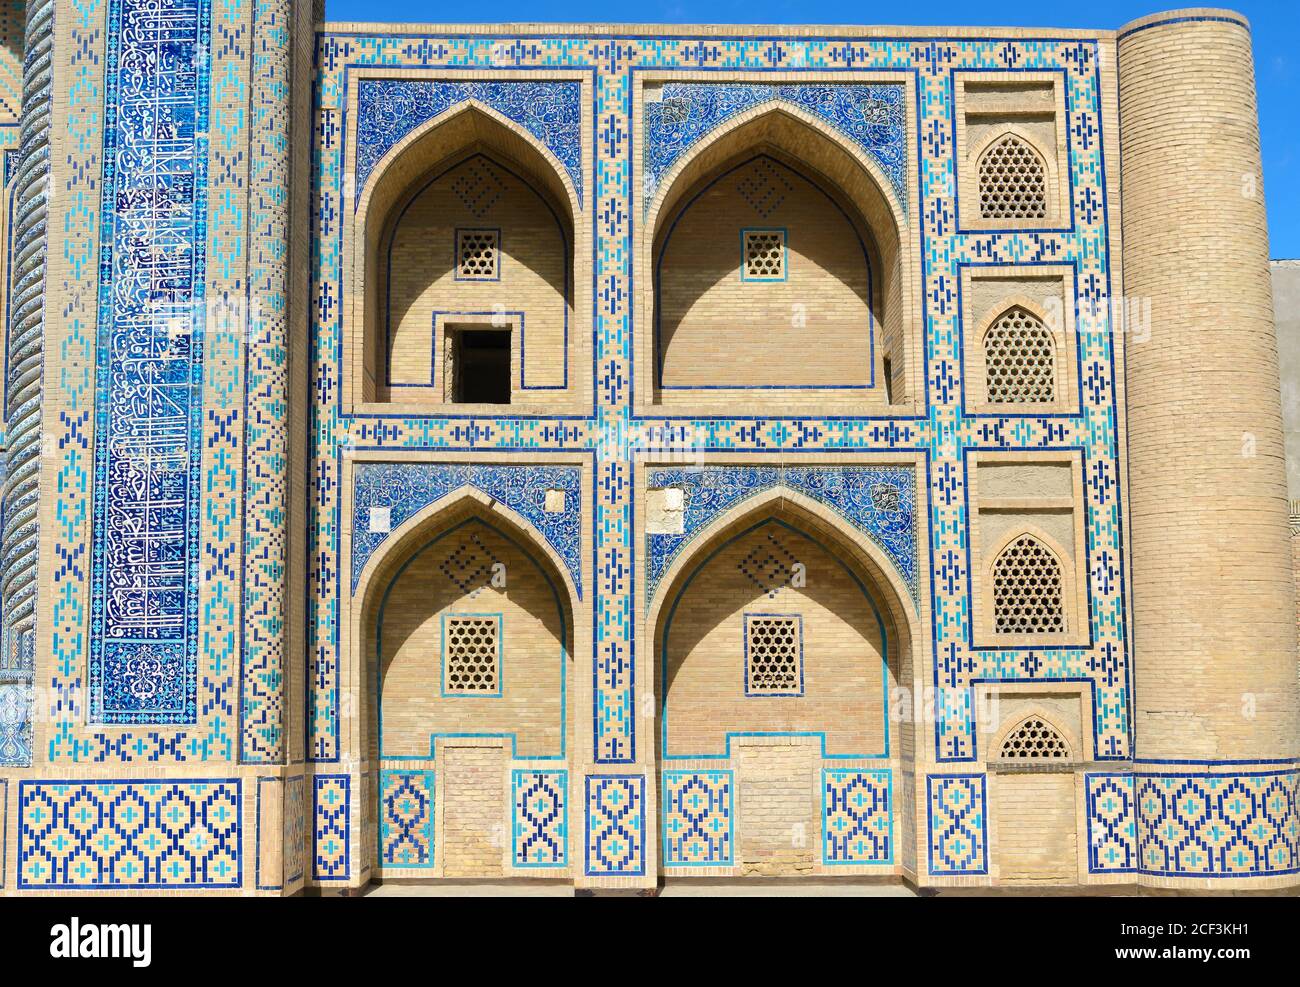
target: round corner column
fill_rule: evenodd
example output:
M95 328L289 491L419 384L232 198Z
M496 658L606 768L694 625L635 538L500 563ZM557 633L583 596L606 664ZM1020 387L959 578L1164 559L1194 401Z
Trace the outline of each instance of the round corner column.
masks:
M1245 18L1231 11L1198 9L1157 14L1134 22L1118 31L1122 190L1123 288L1129 307L1150 305L1149 331L1128 334L1126 372L1135 694L1135 756L1143 760L1273 762L1296 757L1300 704L1297 697L1297 640L1277 357L1250 31Z

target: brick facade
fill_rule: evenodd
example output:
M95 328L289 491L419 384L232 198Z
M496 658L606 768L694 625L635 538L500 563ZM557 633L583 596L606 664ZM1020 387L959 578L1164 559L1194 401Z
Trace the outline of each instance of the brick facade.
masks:
M673 877L885 877L931 887L1154 886L1251 891L1295 886L1300 869L1296 608L1248 25L1230 11L1177 11L1111 30L325 25L308 3L228 4L167 0L162 35L129 29L148 14L140 0L93 0L53 20L32 4L25 67L11 45L13 10L0 17L0 146L18 147L14 94L24 93L25 154L5 152L11 293L0 685L0 894L146 888L263 895L353 891L378 880L560 879L591 890L646 889ZM149 836L182 809L198 822L177 839L208 848L199 867L164 867ZM142 126L132 104L166 93L168 141ZM464 398L503 379L499 404Z

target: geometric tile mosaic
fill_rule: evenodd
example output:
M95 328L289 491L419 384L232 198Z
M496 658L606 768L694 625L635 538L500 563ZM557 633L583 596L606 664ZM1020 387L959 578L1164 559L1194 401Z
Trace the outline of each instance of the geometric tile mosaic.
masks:
M677 487L684 491L684 531L680 534L646 534L646 597L649 601L668 567L713 519L764 490L785 486L835 510L885 551L915 600L918 594L916 493L915 471L909 467L710 467L661 469L648 472L647 484L650 489Z
M24 781L19 783L19 887L51 889L96 888L239 888L242 881L241 785L238 779L173 781Z
M934 876L984 875L988 873L985 803L985 775L927 775L929 835L929 873Z
M1090 873L1123 873L1137 871L1137 815L1135 807L1135 779L1131 773L1090 773L1085 776L1085 794L1087 814L1088 864Z
M434 866L435 777L433 771L391 769L381 771L380 840L381 862L385 865L414 868L430 868Z
M1289 769L1220 775L1197 771L1137 772L1131 774L1097 773L1087 775L1089 869L1096 874L1135 871L1152 876L1219 878L1247 875L1271 875L1300 873L1300 770Z
M823 863L827 865L846 864L888 864L893 862L891 835L893 822L891 773L887 770L836 769L822 769L823 814Z
M287 889L303 880L307 848L306 778L299 775L285 779L285 790L282 843L284 883Z
M564 770L527 770L517 769L512 772L512 866L518 868L564 868L568 861L568 772Z
M589 876L634 876L644 874L646 865L644 775L587 775L586 780L586 834L585 873Z
M313 878L317 880L347 880L350 872L350 810L351 776L346 774L315 775L313 794L313 839L314 855Z
M1115 342L1108 304L1111 280L1098 41L1073 39L842 37L747 38L712 35L609 39L570 35L523 40L474 35L446 43L428 37L322 33L317 46L318 84L315 236L312 393L315 397L311 497L315 513L311 580L324 589L312 607L309 731L311 757L332 761L338 754L341 688L337 633L339 559L340 450L592 452L615 436L632 451L687 447L736 456L846 452L915 455L923 465L928 515L916 514L919 490L905 511L925 526L926 552L888 553L916 599L923 581L930 587L932 682L941 709L930 738L938 762L977 761L975 717L968 699L973 681L1074 680L1092 684L1094 745L1099 760L1122 760L1130 754L1129 675L1123 591ZM356 124L342 97L370 67L493 71L501 82L517 82L531 68L590 73L595 130L581 145L595 179L588 208L594 222L593 321L595 402L586 416L464 418L402 415L352 416L344 410L337 354L344 343L339 300L343 296L340 224L346 211L344 151ZM777 96L817 116L808 99L839 105L868 70L895 73L913 90L919 142L904 147L902 175L920 191L903 222L916 228L920 243L923 409L865 417L640 416L634 408L635 353L631 281L634 250L633 214L653 179L646 161L682 161L728 113L731 99L754 107ZM974 648L970 638L970 558L966 460L973 450L1081 450L1089 467L1084 488L1088 557L1087 646ZM1067 218L1057 230L971 230L960 227L952 110L961 72L1055 73L1065 92ZM1067 414L975 414L963 402L962 318L954 287L969 265L1072 266L1078 334L1079 411ZM631 542L633 492L629 464L617 454L598 461L590 518L596 581L592 726L595 764L636 764L637 643L630 597L645 566ZM631 112L646 71L745 72L745 83L719 80L716 101L704 91L716 83L656 82L643 132ZM852 104L846 123L821 117L852 143L860 109L877 125L882 106ZM832 496L810 487L800 491L830 507ZM893 136L882 131L867 141L889 146ZM660 567L669 553L645 545ZM816 83L797 82L800 72L817 73ZM676 85L697 87L683 103ZM923 535L915 526L909 543L919 547Z
M665 770L663 774L663 817L661 855L663 865L674 867L709 866L731 866L734 862L734 817L733 804L734 776L731 770Z

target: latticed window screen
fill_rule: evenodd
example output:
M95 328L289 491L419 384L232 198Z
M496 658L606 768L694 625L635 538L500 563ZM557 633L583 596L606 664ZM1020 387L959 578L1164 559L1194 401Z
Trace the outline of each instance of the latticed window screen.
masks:
M1041 719L1031 716L1007 735L1001 747L1000 757L1004 759L1069 759L1070 755L1068 746L1056 729Z
M986 333L984 341L988 399L992 402L1023 404L1048 403L1056 400L1054 346L1050 331L1036 316L1017 305L999 316Z
M471 616L447 616L445 623L444 654L444 691L448 693L493 694L500 692L500 618L492 615L475 615Z
M496 280L499 276L499 251L498 232L494 230L463 230L457 230L457 278L463 280Z
M786 695L802 693L801 646L801 619L797 616L745 615L746 651L746 693L752 695Z
M1047 216L1047 185L1045 165L1035 150L1025 141L1014 135L1008 134L993 144L984 154L979 166L980 215L985 218L1041 219Z
M746 280L780 280L785 278L785 233L780 230L746 230L744 234L744 267Z
M1061 634L1066 630L1061 565L1052 552L1032 535L1023 534L1012 541L995 560L993 568L993 596L994 624L997 634Z

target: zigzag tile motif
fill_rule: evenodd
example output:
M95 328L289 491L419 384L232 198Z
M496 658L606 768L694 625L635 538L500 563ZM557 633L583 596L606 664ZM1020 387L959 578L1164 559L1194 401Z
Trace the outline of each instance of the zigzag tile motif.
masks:
M172 781L168 782L120 781L20 782L18 797L18 886L23 889L238 888L242 883L241 785L238 779Z

